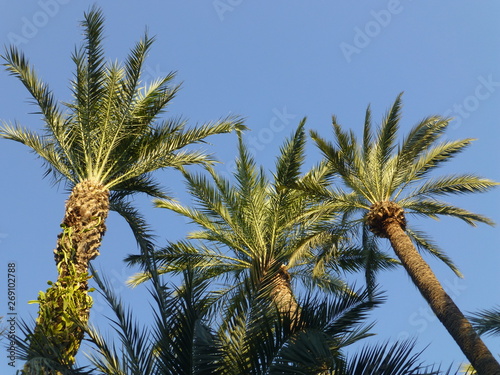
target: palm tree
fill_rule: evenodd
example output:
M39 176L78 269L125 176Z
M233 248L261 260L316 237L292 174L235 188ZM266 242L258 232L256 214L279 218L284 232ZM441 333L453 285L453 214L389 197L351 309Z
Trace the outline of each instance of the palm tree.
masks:
M151 293L155 301L153 325L143 327L138 324L133 314L114 293L104 277L95 276L98 288L115 315L111 320L120 342L119 344L105 340L97 328L89 327L88 332L92 351L88 353L92 363L100 374L119 375L217 375L266 374L270 375L297 374L317 375L322 374L348 375L365 374L394 375L438 375L442 372L422 363L421 352L413 352L414 342L401 342L364 347L353 356L346 355L345 350L348 345L367 336L372 325L365 323L368 313L383 300L378 296L370 298L368 292L342 293L335 297L318 298L310 296L301 301L302 313L292 322L289 315L283 314L266 300L244 293L248 309L236 311L228 322L221 322L218 316L210 312L218 296L210 291L208 279L201 270L187 269L182 272L183 286L167 285L160 280L156 267L149 267L151 274Z
M315 132L310 133L329 164L332 171L339 175L344 186L327 187L311 184L297 184L302 188L328 201L331 207L344 214L344 220L352 225L368 227L376 236L388 239L394 251L413 281L436 315L449 332L478 373L484 375L500 374L500 366L476 333L469 322L442 287L432 270L417 251L416 246L438 256L453 268L451 261L423 234L410 229L407 223L407 214L436 218L441 215L455 217L473 225L478 223L494 224L488 218L438 200L440 196L455 194L486 192L498 183L470 174L435 177L429 175L437 167L462 151L471 143L471 139L438 142L450 120L437 116L428 117L413 127L400 145L395 145L400 119L401 95L399 95L375 135L372 130L370 107L366 112L362 145L358 142L354 133L344 131L333 116L333 128L336 144L326 141Z
M262 169L258 169L240 137L239 142L239 155L234 173L234 184L210 169L210 178L185 172L187 187L195 202L195 207L187 207L174 200L159 199L155 201L156 206L169 209L186 217L196 223L199 229L189 234L188 240L170 244L154 254L162 272L180 272L187 267L210 270L209 277L231 277L226 294L235 298L243 291L239 286L248 283L249 289L260 290L264 285L268 286L273 300L282 310L293 314L299 310L293 290L293 281L300 281L308 287L319 286L325 290L338 291L348 288L340 276L345 271L355 271L363 268L363 253L359 248L342 246L342 231L331 230L331 223L335 215L323 205L286 186L298 179L304 159L305 137L305 119L299 125L292 137L286 141L277 160L273 181L269 181ZM303 178L323 183L329 178L324 166L320 165ZM386 257L378 257L378 268L389 267L394 263ZM149 276L144 274L135 277L134 284L143 281ZM142 257L129 257L131 262L138 262Z
M52 174L57 182L65 181L71 190L54 253L58 271L58 279L47 291L39 296L40 307L35 332L30 338L34 356L44 352L43 338L51 337L60 354L60 358L51 359L70 365L84 335L79 324L88 320L91 303L87 285L89 262L99 254L99 247L106 228L105 221L110 209L122 215L130 225L143 251L148 251L152 248L147 225L128 199L133 194L144 193L154 197L167 197L150 173L161 168L210 163L212 159L201 151L188 150L184 147L201 141L208 136L243 128L238 118L230 118L188 129L185 121L180 119L160 121L159 117L177 92L180 86L171 84L175 74L170 74L142 87L140 80L144 62L154 40L146 34L134 47L123 65L105 61L102 42L104 18L100 9L93 7L84 16L83 26L85 39L82 47L73 54L72 59L76 66L76 72L71 84L73 99L70 103L63 103L65 110L58 104L48 86L40 80L22 53L15 47L10 47L3 57L7 70L24 84L38 106L44 122L44 133L40 135L30 130L4 123L0 130L0 136L24 144L45 161L48 174Z

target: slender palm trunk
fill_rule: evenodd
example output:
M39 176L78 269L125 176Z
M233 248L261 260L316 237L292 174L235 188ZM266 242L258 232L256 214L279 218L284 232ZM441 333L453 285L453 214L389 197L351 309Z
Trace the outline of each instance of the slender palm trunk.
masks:
M30 348L34 355L40 355L63 365L71 365L77 352L84 335L81 325L88 322L92 300L88 294L89 262L98 255L102 237L106 231L105 223L109 210L109 192L101 184L88 180L76 184L66 204L65 216L61 225L63 231L58 237L57 246L54 251L58 274L58 280L50 286L46 293L39 292L39 311L34 334L30 339Z
M411 278L438 318L459 346L479 375L500 375L500 366L463 314L443 288L428 264L423 259L403 229L399 220L386 219L383 223L383 230L391 244L393 249Z

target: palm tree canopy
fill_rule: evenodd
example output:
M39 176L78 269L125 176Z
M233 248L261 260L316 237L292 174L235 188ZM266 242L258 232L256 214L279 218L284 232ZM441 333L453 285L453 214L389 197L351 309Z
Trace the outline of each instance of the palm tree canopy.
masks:
M87 328L92 351L89 355L91 362L101 374L198 374L224 374L228 375L251 374L334 374L345 375L372 373L392 375L441 375L441 371L423 363L421 352L414 352L415 341L403 341L392 344L366 345L354 355L349 355L347 346L372 335L368 332L373 325L366 322L370 311L383 302L383 297L378 295L371 299L366 292L352 293L341 293L336 296L309 295L301 301L302 313L292 322L289 316L284 316L264 300L245 294L246 309L234 311L229 321L221 321L218 314L211 315L209 307L216 301L216 296L208 290L208 282L201 272L189 269L182 273L183 284L179 287L164 284L157 272L157 267L151 267L151 292L155 302L153 323L147 326L141 326L135 321L133 311L125 309L122 301L114 295L111 285L96 273L98 288L113 311L115 318L110 318L120 341L118 345L105 339L96 328Z
M361 143L353 131L344 131L333 116L332 123L335 143L330 142L321 137L317 132L311 130L311 135L324 156L331 170L340 177L341 183L330 187L316 184L298 183L300 188L325 198L335 210L344 214L345 220L353 223L366 221L365 214L371 210L375 204L383 202L394 202L407 214L435 218L442 216L456 217L473 226L478 222L494 225L489 218L439 200L442 196L470 193L485 192L499 184L471 173L440 176L431 175L437 168L457 155L470 145L473 139L466 139L451 141L441 139L451 119L438 116L427 117L415 125L401 142L397 142L401 116L401 93L384 118L377 131L372 130L371 111L369 106L366 112ZM445 262L459 275L459 272L447 256L423 233L407 226L406 231L419 248L427 250ZM355 213L363 213L363 219L355 218Z
M23 54L14 45L7 49L3 57L6 69L20 80L28 90L39 109L44 121L44 133L40 134L17 125L4 123L0 130L0 136L25 144L46 162L47 174L52 174L57 181L65 180L71 187L84 180L95 181L122 197L135 192L143 192L155 196L164 196L159 186L149 173L164 167L179 167L184 165L210 162L211 158L201 151L184 150L184 146L201 141L207 136L244 128L240 119L234 117L188 129L183 119L160 121L159 117L180 88L171 82L176 74L171 73L148 84L141 84L141 75L146 57L155 39L145 34L130 52L123 65L105 60L103 48L103 28L104 18L100 10L94 6L84 17L83 26L85 39L84 44L73 53L72 59L76 67L76 72L71 82L72 102L58 104L48 85L41 81Z
M285 142L277 159L272 181L257 166L240 137L239 150L233 182L221 176L209 167L210 177L202 174L195 175L185 172L187 187L194 199L194 207L185 206L177 201L161 199L155 201L157 207L167 208L184 216L196 223L199 229L189 233L188 240L170 244L155 255L164 272L179 272L187 266L211 269L213 277L230 274L237 278L265 274L272 269L274 273L290 274L294 280L301 280L306 286L318 285L328 290L338 290L347 287L339 276L344 270L355 271L363 269L363 254L360 248L342 246L343 231L331 230L337 215L328 206L306 196L300 191L288 188L294 180L312 180L324 185L329 176L323 164L318 166L304 176L300 176L300 170L304 161L305 135L305 120L303 120L291 138ZM390 259L380 258L379 267L390 266ZM148 278L148 274L140 274L132 282L141 282ZM138 261L139 257L129 257L130 261Z

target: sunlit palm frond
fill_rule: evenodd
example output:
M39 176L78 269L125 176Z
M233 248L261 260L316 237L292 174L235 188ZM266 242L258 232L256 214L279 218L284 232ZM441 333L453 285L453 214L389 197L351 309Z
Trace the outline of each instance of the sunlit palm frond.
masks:
M297 179L299 178L301 172L301 168L304 161L305 133L304 130L306 119L303 119L299 124L294 134L280 149L280 153L276 162L276 168L275 181L277 190L284 187L289 186Z
M397 134L399 127L399 122L401 117L402 97L402 93L397 96L395 101L380 125L375 144L378 166L382 167L388 162L396 146Z
M421 197L426 198L436 196L454 194L461 194L483 192L487 191L498 185L496 182L471 174L465 174L461 175L451 175L435 178L429 178L414 191L410 193L406 196L406 199L410 199L416 197Z
M39 108L45 120L45 125L48 131L54 134L55 138L59 141L64 138L63 119L62 114L52 92L47 84L41 81L23 53L14 46L10 46L2 57L5 62L3 65L11 75L15 76L21 81L33 98L34 102Z
M18 126L12 126L5 123L0 130L0 137L21 143L27 146L38 156L44 160L47 169L46 174L52 174L56 182L65 179L69 180L73 184L77 182L72 167L69 163L59 151L58 146L53 142L45 137L39 135L31 130L22 128Z
M448 216L460 219L470 225L474 226L478 223L484 223L490 225L494 225L493 221L483 215L477 214L467 210L442 202L436 200L413 198L408 199L402 199L400 202L401 206L411 214L419 215L437 219L440 216Z
M399 165L398 175L399 174L398 182L399 182L403 188L420 180L428 176L429 173L461 152L472 143L472 139L451 141L429 146L429 148L420 150L420 151L410 165ZM404 157L399 152L398 157Z

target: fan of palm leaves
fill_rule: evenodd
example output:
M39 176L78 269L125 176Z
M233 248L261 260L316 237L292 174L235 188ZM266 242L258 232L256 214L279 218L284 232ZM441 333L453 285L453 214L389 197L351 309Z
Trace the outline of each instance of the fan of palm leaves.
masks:
M300 283L308 287L319 287L325 291L341 291L349 288L341 277L344 273L362 270L368 263L373 271L393 266L397 262L378 251L369 252L347 240L351 234L337 222L338 215L316 199L310 199L301 192L288 187L298 180L327 186L330 175L323 163L301 177L300 170L304 162L305 136L305 120L303 120L289 139L280 150L272 180L268 178L262 168L258 168L240 136L239 141L239 153L233 179L225 178L209 167L207 175L184 172L187 188L193 198L194 206L186 206L174 200L156 200L156 206L169 209L190 219L199 229L188 234L188 239L169 244L154 254L162 272L180 273L188 266L202 270L207 277L222 278L222 283L230 285L223 291L234 296L242 291L239 286L250 280L256 285L262 283L264 275L275 275L282 280L282 289L293 300L293 292L290 283ZM143 282L150 277L146 272L133 277L132 284ZM144 257L132 256L127 259L132 263L140 262ZM374 278L370 278L370 285L374 286Z

